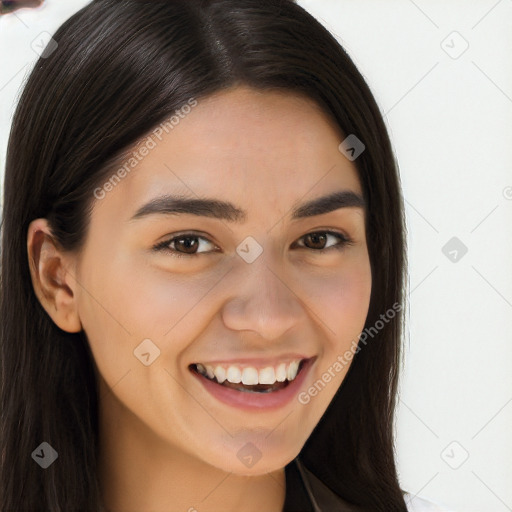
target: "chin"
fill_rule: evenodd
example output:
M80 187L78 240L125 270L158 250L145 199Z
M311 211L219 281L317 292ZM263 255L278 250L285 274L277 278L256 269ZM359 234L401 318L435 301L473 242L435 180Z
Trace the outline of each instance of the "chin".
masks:
M241 443L236 443L236 447L232 446L226 447L219 452L212 460L204 461L223 471L241 476L259 476L281 470L299 454L302 446L291 447L288 449L284 449L283 445L274 445L269 446L268 443L258 443L247 440L247 442Z

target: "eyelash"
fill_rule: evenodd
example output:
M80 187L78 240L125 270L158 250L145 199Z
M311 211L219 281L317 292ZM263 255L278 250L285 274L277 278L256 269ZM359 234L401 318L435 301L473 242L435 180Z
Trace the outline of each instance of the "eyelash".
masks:
M171 238L157 244L153 248L154 251L168 253L173 257L178 258L186 258L197 257L201 255L208 254L208 252L192 253L191 254L183 253L169 247L171 243L179 239L190 238L196 238L206 240L211 243L212 243L208 238L192 233L184 233L182 234L176 235ZM309 235L318 234L325 234L337 237L341 241L338 244L324 249L311 249L305 246L304 248L317 253L324 253L331 250L341 250L345 247L354 244L353 240L345 235L334 231L326 230L324 231L317 231L308 233L302 236L299 240L301 240ZM209 251L213 253L217 251Z

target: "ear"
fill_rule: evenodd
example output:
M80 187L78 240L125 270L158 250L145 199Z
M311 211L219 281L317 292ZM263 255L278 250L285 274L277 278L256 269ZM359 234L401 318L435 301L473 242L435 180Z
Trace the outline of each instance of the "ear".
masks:
M74 261L71 255L64 252L54 241L48 223L46 219L36 219L30 223L27 235L27 247L29 266L33 287L38 300L56 325L64 331L75 333L83 329L79 318L76 289L77 283L73 276L68 269L74 268Z

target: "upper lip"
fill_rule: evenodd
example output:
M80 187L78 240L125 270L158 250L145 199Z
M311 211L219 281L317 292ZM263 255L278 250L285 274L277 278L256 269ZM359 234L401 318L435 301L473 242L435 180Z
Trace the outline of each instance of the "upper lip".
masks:
M309 359L314 356L308 356L301 354L286 354L284 355L278 356L271 358L241 358L206 360L197 360L192 364L200 364L212 366L228 366L233 365L259 367L275 366L284 363L289 363L293 361L300 360Z

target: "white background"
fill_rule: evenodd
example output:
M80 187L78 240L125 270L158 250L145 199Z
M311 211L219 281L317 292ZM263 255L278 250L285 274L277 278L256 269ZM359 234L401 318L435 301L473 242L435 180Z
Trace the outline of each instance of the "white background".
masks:
M399 164L406 203L410 273L408 327L405 338L406 354L397 419L397 456L402 487L410 492L447 506L457 512L503 512L512 510L512 371L512 68L512 0L453 1L427 0L298 0L301 4L335 34L366 78L386 119ZM84 0L47 0L43 7L0 16L0 167L3 174L9 125L19 91L37 56L31 46L43 30L52 34L66 18L88 2ZM448 247L443 254L443 247L453 237L457 237L459 246ZM468 247L463 256L459 244Z

